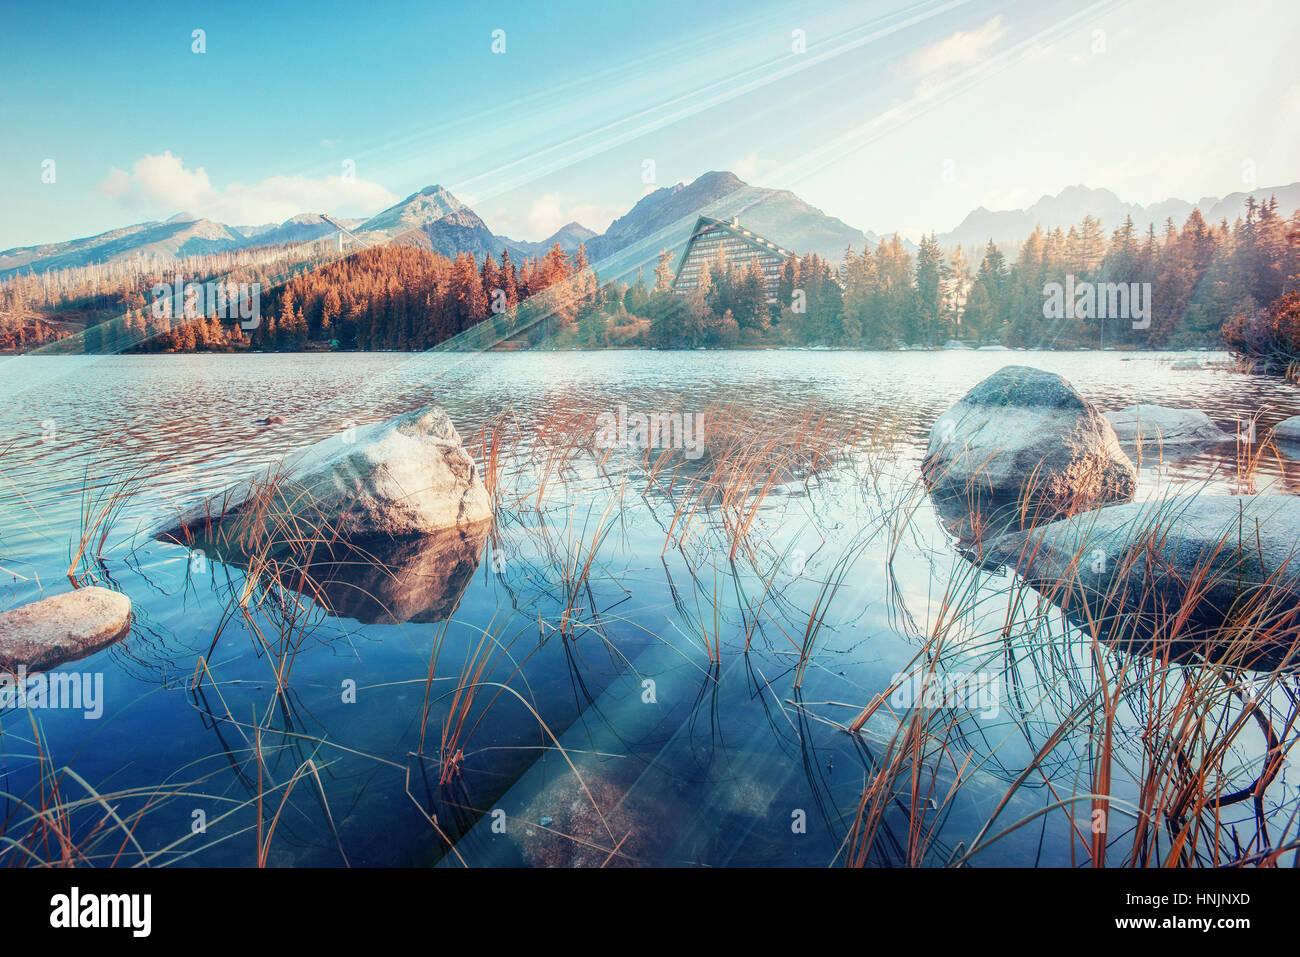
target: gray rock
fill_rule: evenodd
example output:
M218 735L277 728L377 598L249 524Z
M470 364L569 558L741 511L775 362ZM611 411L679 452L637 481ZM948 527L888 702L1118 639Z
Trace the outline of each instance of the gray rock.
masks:
M131 602L125 595L102 587L90 586L30 603L0 614L0 669L12 671L21 665L30 670L47 670L60 664L86 657L96 651L123 638L130 629Z
M948 499L1008 502L1022 513L1048 519L1109 503L1131 500L1136 488L1136 469L1120 447L1109 421L1060 376L1025 366L1007 366L980 382L933 424L922 472L939 502Z
M1234 442L1234 437L1216 426L1204 412L1190 409L1178 409L1146 404L1137 404L1115 412L1105 413L1121 444L1140 444L1147 448L1201 446Z
M1300 444L1300 416L1293 416L1279 423L1274 427L1273 436L1275 441Z
M1170 368L1174 371L1189 371L1202 369L1202 367L1199 361L1195 359L1182 359L1172 363Z
M1120 644L1159 642L1177 653L1231 653L1224 661L1249 667L1273 666L1298 654L1291 648L1300 638L1300 499L1286 495L1237 496L1204 494L1142 504L1113 505L1031 530L1005 535L985 545L985 558L1013 567L1029 584L1066 610L1076 623L1099 622L1103 637Z
M153 533L156 538L248 555L270 542L291 544L294 539L341 541L426 535L485 522L492 516L490 500L474 462L445 412L435 406L350 430L317 443L221 493L199 501Z

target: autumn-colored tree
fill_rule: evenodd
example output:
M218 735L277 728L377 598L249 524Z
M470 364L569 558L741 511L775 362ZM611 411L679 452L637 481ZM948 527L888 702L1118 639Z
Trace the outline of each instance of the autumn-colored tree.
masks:
M673 278L672 257L671 253L665 248L660 253L655 270L655 279L654 292L667 292L671 290Z

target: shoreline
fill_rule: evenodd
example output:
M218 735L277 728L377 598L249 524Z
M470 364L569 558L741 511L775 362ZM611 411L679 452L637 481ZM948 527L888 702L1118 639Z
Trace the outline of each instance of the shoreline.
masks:
M992 354L1015 353L1108 353L1178 355L1233 356L1228 350L1191 347L1180 349L1156 348L1144 349L1129 347L1073 348L979 347L951 348L940 346L912 346L905 348L871 348L828 346L757 346L744 346L679 348L644 347L552 348L499 348L456 350L378 350L310 349L286 351L260 350L175 350L139 353L47 352L40 350L22 351L0 350L0 357L126 357L259 355L278 356L311 355L426 355L442 351L448 354L584 353L763 353L767 352L897 354L920 352L931 353L979 353Z

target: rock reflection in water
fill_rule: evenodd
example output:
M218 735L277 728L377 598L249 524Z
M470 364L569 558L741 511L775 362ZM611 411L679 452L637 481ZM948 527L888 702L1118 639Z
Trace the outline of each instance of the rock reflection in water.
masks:
M324 558L317 558L291 575L281 575L281 583L312 596L336 616L355 619L364 624L443 621L453 613L479 564L490 523L482 523L422 536L331 545Z
M973 563L980 564L981 543L1007 533L1022 530L1033 521L1026 522L1021 503L1016 497L1000 497L987 493L982 495L975 491L965 494L931 488L927 494L942 525L954 539L957 550Z
M396 538L375 538L313 543L309 555L281 553L265 565L265 574L283 586L310 597L332 615L368 624L444 621L454 612L481 559L490 524L486 523L450 528L434 534ZM210 556L248 568L247 562L209 550Z

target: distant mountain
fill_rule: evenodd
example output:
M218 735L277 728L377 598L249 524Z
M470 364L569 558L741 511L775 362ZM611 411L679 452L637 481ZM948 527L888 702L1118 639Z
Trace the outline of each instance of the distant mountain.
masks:
M246 237L230 227L205 219L173 218L165 222L146 222L71 241L10 249L0 252L0 278L18 271L43 271L133 258L138 256L168 258L227 251L251 244Z
M297 215L280 224L269 224L257 227L233 227L181 212L162 222L153 221L120 228L94 236L63 242L0 251L0 279L17 272L42 271L138 258L177 258L258 246L309 241L338 231L315 213ZM360 224L362 220L340 219L341 223L351 228Z
M659 189L642 198L628 213L613 222L602 236L573 221L540 242L521 241L493 234L475 212L440 185L427 187L364 222L355 230L363 239L417 244L452 257L460 251L499 256L503 247L519 258L544 255L556 242L569 253L585 243L589 262L605 261L603 271L613 278L655 261L663 248L681 249L699 215L738 219L750 230L798 253L815 252L837 262L849 244L858 249L875 238L819 211L788 191L751 187L730 172L710 172L689 183Z
M273 222L256 226L234 226L232 228L247 238L253 238L278 228L279 224Z
M359 227L358 232L383 234L389 237L394 237L414 229L420 229L467 208L463 203L441 186L433 185L416 192L367 220Z
M318 213L301 213L279 224L233 227L181 212L163 222L147 222L117 229L97 236L0 252L0 278L18 271L40 271L141 257L169 258L275 244L305 242L333 235L338 230ZM340 223L374 243L391 242L418 245L452 257L464 250L479 256L496 255L511 242L494 236L474 212L441 186L426 187L369 219L339 219ZM543 245L546 250L558 239L568 248L571 238L591 231L572 223ZM536 244L512 244L523 248Z
M595 232L580 224L575 221L564 225L551 236L544 240L545 245L549 246L559 243L562 248L575 250L596 236Z
M1216 224L1225 218L1230 224L1245 214L1246 199L1251 196L1261 203L1276 195L1281 215L1290 216L1300 205L1300 183L1233 194L1222 198L1204 197L1193 203L1179 198L1146 205L1125 202L1109 189L1095 189L1080 185L1068 187L1054 196L1044 196L1026 209L993 211L980 207L968 214L956 229L937 238L946 248L957 244L981 246L991 239L1000 244L1020 244L1038 225L1047 230L1075 226L1088 214L1098 217L1108 232L1121 224L1130 215L1139 231L1145 231L1153 223L1158 231L1169 218L1180 228L1194 208L1199 208L1208 223Z
M848 245L860 251L868 241L878 242L879 237L858 230L808 204L789 191L750 186L729 171L706 172L691 183L661 188L643 197L627 214L615 220L604 234L586 243L592 262L610 261L613 265L612 275L622 275L654 262L664 247L676 253L683 247L698 216L703 215L718 219L735 219L756 234L801 255L814 252L836 263L841 260Z
M576 222L570 222L546 239L538 242L517 241L501 235L496 236L501 245L522 256L544 256L557 242L565 252L571 253L598 235L593 231Z
M424 188L359 225L355 231L360 237L372 242L391 242L421 246L453 258L461 251L472 252L476 257L499 256L502 243L487 227L478 215L443 187L435 185Z
M245 233L248 238L256 240L255 245L264 245L310 241L338 233L336 227L326 221L317 213L303 213L290 218L279 225L257 231L252 235ZM339 219L338 222L351 229L355 229L365 221L360 219Z
M881 240L811 206L790 191L751 186L730 172L713 170L692 181L648 192L601 235L573 221L542 242L528 242L494 234L473 210L440 185L428 186L366 220L338 220L368 241L418 245L451 257L465 250L480 258L509 249L516 259L544 255L556 242L570 254L585 243L588 259L609 279L628 277L640 267L652 267L663 249L679 254L699 216L736 221L753 232L800 255L813 252L837 263L848 245L857 250ZM317 213L302 213L281 223L233 227L181 211L164 222L145 222L70 241L0 251L0 279L17 272L48 270L141 257L171 258L266 245L309 241L332 235L336 230ZM1026 209L994 211L981 207L969 213L956 229L938 237L942 245L983 246L990 238L1007 246L1017 245L1039 225L1046 229L1075 225L1089 214L1098 217L1108 232L1130 215L1140 231L1153 223L1158 230L1168 218L1180 227L1194 207L1211 223L1242 217L1249 196L1262 203L1275 196L1285 217L1300 207L1300 182L1283 186L1190 201L1171 199L1146 206L1124 202L1112 190L1073 186L1041 199Z
M1267 202L1272 198L1276 198L1279 212L1284 216L1291 216L1300 206L1300 182L1283 186L1246 192L1235 192L1219 199L1207 210L1204 205L1204 199L1198 204L1208 222L1215 223L1225 219L1231 224L1239 217L1244 217L1247 198L1252 197L1259 203Z

